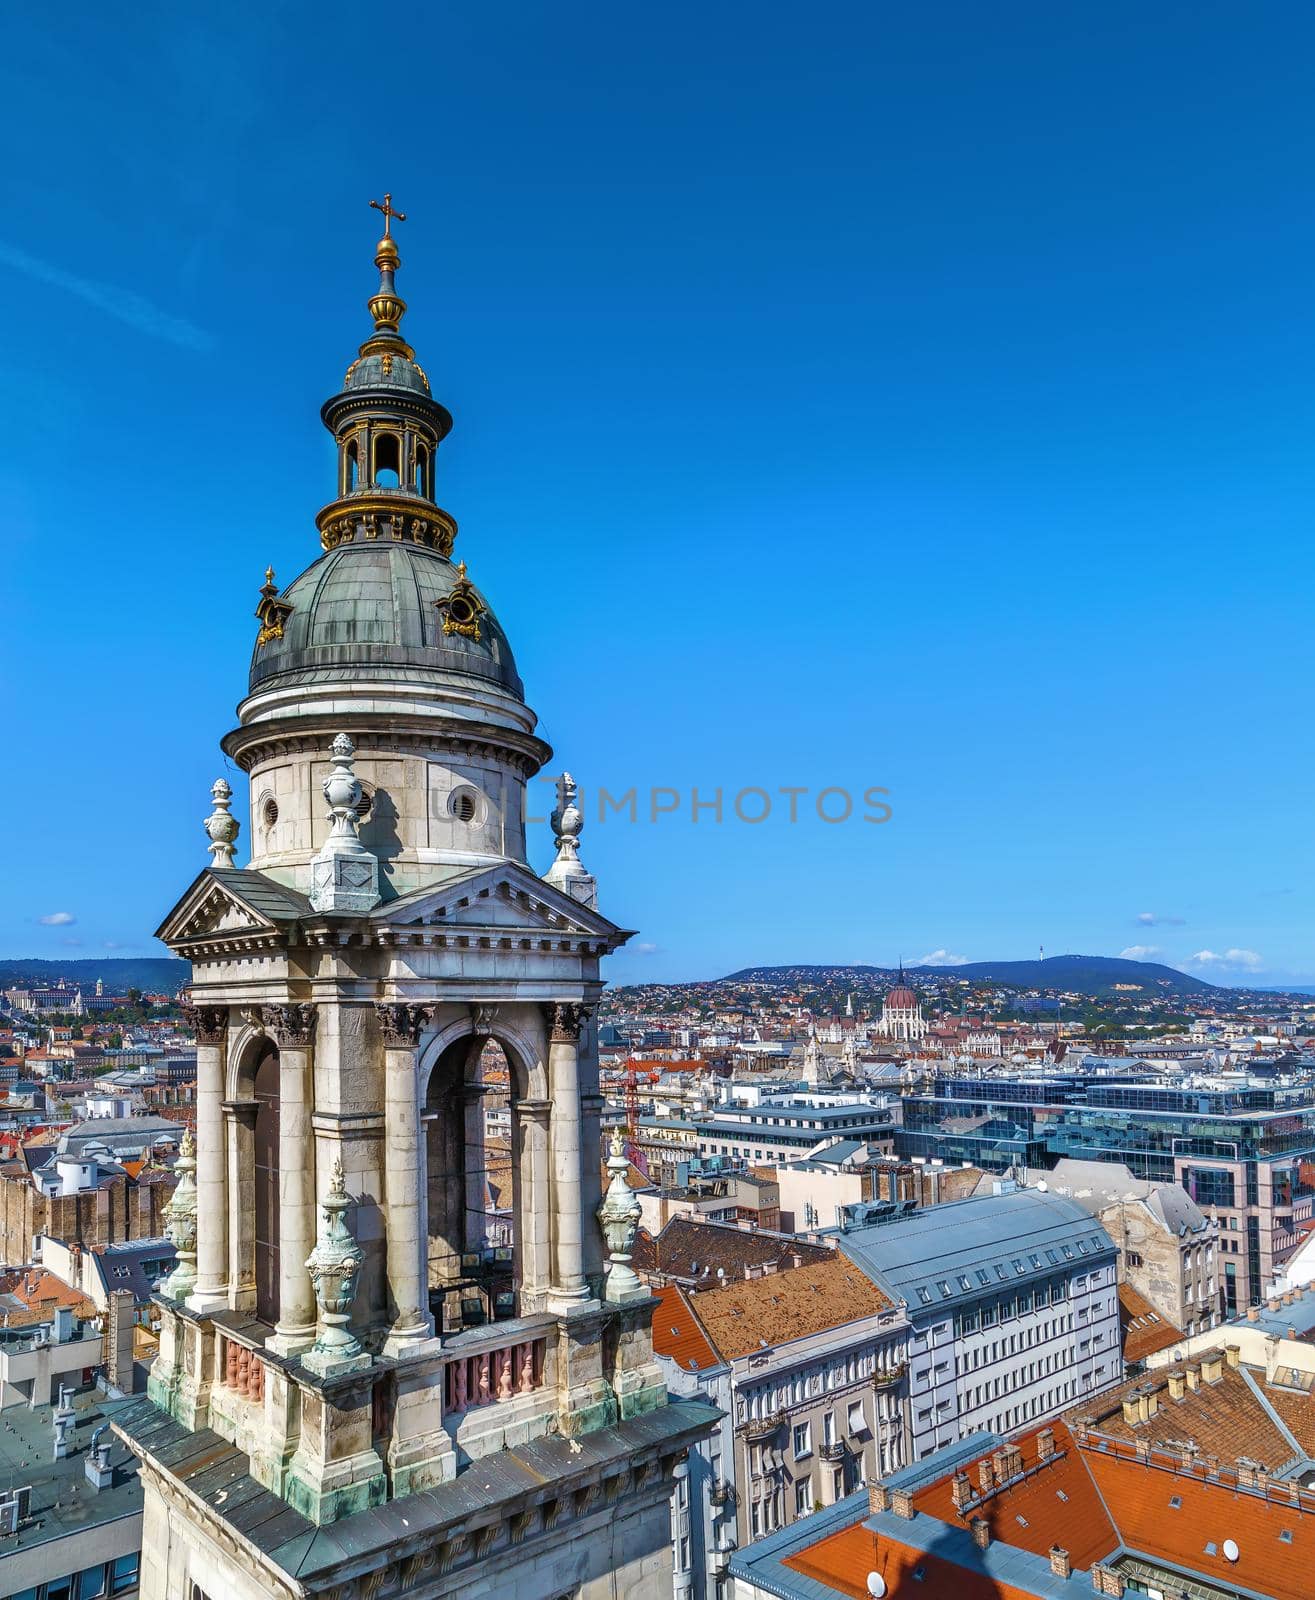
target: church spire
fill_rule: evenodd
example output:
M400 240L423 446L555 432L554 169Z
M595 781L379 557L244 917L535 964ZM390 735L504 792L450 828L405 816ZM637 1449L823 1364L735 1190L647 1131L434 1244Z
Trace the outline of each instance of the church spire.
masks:
M386 192L382 203L372 199L369 206L382 212L385 224L384 233L376 246L375 263L380 272L380 290L369 300L369 309L374 320L376 335L395 335L400 343L400 322L407 309L406 303L396 292L394 278L401 262L396 242L391 235L392 220L406 221L406 213L392 209L391 194Z

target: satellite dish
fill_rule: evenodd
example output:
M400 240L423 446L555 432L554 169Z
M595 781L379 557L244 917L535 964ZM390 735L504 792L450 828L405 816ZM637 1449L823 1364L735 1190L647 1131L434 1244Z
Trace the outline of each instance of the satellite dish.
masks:
M1231 1562L1237 1562L1240 1554L1239 1548L1236 1542L1231 1539L1226 1539L1223 1544L1223 1553L1227 1560Z
M878 1571L872 1571L867 1576L867 1587L869 1595L879 1600L887 1594L887 1586L883 1577Z

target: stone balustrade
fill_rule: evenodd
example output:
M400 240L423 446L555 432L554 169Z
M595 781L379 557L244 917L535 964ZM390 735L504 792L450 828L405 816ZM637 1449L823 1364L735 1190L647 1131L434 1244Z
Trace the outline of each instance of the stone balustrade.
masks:
M458 1354L447 1362L445 1369L445 1410L449 1413L461 1413L476 1408L508 1401L543 1387L545 1339L530 1337L483 1349L471 1354Z
M258 1403L264 1401L265 1363L253 1352L235 1340L221 1337L221 1356L219 1367L224 1387L245 1399Z

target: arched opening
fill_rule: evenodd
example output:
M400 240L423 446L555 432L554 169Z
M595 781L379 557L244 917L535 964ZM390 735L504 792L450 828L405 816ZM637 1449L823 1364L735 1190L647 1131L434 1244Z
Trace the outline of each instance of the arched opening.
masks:
M354 437L347 445L344 454L344 492L349 492L357 488L359 479L359 450L357 442Z
M254 1269L257 1318L272 1326L279 1320L279 1087L280 1067L277 1046L268 1041L257 1062L253 1081L254 1117Z
M512 1064L496 1040L466 1035L445 1048L430 1074L424 1111L428 1228L428 1282L431 1308L437 1328L449 1332L516 1315L518 1186L513 1173Z
M413 480L413 486L418 493L427 498L432 498L429 480L429 451L423 443L417 442L415 448Z
M382 433L376 436L374 443L374 465L373 480L376 485L382 487L399 487L401 482L401 464L400 441L396 434Z

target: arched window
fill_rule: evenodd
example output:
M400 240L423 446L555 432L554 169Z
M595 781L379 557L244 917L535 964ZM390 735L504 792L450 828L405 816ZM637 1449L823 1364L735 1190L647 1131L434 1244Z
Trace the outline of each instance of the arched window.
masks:
M382 487L399 487L401 480L400 440L396 434L382 433L376 437L374 447L374 483Z
M347 492L353 490L358 486L359 474L359 454L357 441L353 438L347 445L344 454L344 487Z
M433 498L429 486L429 452L425 445L417 442L415 449L414 478L414 487L417 492L428 498Z

